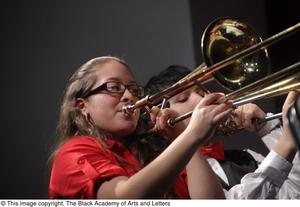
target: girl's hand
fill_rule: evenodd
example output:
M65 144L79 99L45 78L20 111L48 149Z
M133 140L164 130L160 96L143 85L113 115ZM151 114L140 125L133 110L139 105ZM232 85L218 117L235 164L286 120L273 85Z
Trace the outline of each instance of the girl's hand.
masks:
M220 104L215 104L219 98L220 98L225 95L221 93L210 93L212 94L205 95L203 99L201 99L197 106L195 108L192 115L191 120L187 128L192 134L203 140L208 139L212 136L217 124L225 120L232 111L232 101L228 101L224 103Z

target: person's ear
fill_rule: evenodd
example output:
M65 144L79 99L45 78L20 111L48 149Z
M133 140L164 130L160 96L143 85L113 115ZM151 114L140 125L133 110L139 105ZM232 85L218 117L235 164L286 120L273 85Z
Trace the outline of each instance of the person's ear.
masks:
M76 104L75 105L81 112L81 113L85 115L88 114L87 103L85 100L86 99L81 98L77 98L76 100Z

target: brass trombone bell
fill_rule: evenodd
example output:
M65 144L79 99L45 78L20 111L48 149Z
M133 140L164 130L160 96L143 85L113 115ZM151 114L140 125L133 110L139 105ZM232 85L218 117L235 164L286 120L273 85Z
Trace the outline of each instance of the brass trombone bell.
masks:
M205 64L209 67L235 54L263 41L260 36L247 24L238 20L229 18L219 18L210 23L205 30L201 39L201 50ZM236 59L235 62L212 74L217 82L226 89L232 90L236 90L245 86L269 74L270 74L270 62L267 50L262 48L255 53L244 58Z
M182 83L198 74L204 73L207 67L209 67L230 57L250 47L262 42L262 40L258 34L248 25L235 19L227 18L219 18L210 23L206 28L201 39L201 51L205 62L179 81L177 83ZM268 53L266 49L262 49L257 52L244 58L237 59L231 64L225 67L197 80L199 82L204 82L213 78L224 88L231 91L239 89L269 74L270 74L270 61Z
M201 82L208 79L216 72L227 67L229 71L234 69L230 69L229 65L233 64L244 65L243 71L238 72L234 72L231 74L238 74L236 78L231 78L236 75L231 75L224 79L229 87L236 88L230 85L232 83L237 83L238 87L239 88L247 84L252 81L244 81L251 76L258 78L251 73L245 73L245 71L251 71L254 69L260 68L264 66L268 68L269 67L267 63L268 57L267 52L263 49L294 33L300 29L300 23L299 23L279 33L272 36L267 39L256 44L245 46L246 49L236 47L236 51L243 50L239 52L234 54L230 52L223 56L228 58L218 61L219 55L214 55L214 58L209 58L213 61L217 61L218 62L214 64L206 67L200 66L193 71L193 72L170 87L162 91L150 96L150 95L145 97L134 104L124 106L123 109L124 113L132 114L135 109L144 107L145 106L152 106L161 102L164 98L168 97L169 98L195 85L196 82ZM209 51L214 54L216 49L218 49L222 42L228 42L222 45L231 45L232 49L234 44L229 44L230 40L226 35L222 35L228 38L225 40L220 41L218 40L213 43L209 44ZM250 38L250 35L245 35L248 36L248 40L242 41L246 38L241 38L241 40L238 40L238 45L245 41L248 45L253 42L255 38ZM259 52L260 55L256 57L254 54L247 62L245 58L255 53L255 52ZM263 76L264 72L259 72L260 75ZM249 28L245 23L243 27ZM252 80L256 78L251 78L248 80ZM237 36L237 40L241 37ZM230 31L231 29L224 29ZM235 32L235 34L240 34L237 32ZM221 83L222 78L219 79ZM233 23L228 25L234 25ZM228 27L232 28L232 26Z

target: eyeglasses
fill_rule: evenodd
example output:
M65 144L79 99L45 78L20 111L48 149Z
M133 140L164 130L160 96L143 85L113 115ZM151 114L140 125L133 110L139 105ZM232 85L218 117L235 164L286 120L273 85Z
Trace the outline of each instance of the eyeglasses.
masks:
M126 89L128 89L130 93L134 96L138 98L142 98L144 95L144 91L143 87L139 86L135 84L126 85L120 82L114 81L109 81L107 82L106 82L94 89L89 92L84 98L86 98L99 92L103 90L104 90L111 93L115 93L122 94L124 93Z
M204 87L204 86L197 82L196 83L196 91L200 96L204 97L206 95L204 94L208 94L211 92L209 90Z

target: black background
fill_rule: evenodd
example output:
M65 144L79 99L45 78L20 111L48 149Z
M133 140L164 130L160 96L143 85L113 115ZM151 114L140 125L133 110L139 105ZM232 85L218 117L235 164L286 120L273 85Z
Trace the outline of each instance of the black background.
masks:
M144 84L150 76L172 64L181 64L193 68L202 62L199 43L202 32L209 23L216 18L226 16L237 18L249 23L264 39L298 22L300 18L298 1L245 0L211 1L183 0L177 1L167 0L163 1L155 0L130 0L126 1L108 0L92 0L29 1L2 0L1 5L1 71L1 140L1 182L0 198L47 198L48 172L47 163L49 149L55 138L55 130L59 107L67 79L74 70L86 61L97 56L108 55L114 55L124 58L131 66L139 83ZM273 70L274 71L300 60L299 43L299 33L281 42L270 48ZM226 140L226 148L251 148L266 155L266 150L257 138L244 132ZM273 100L259 102L266 111L276 112L280 111L282 99Z

